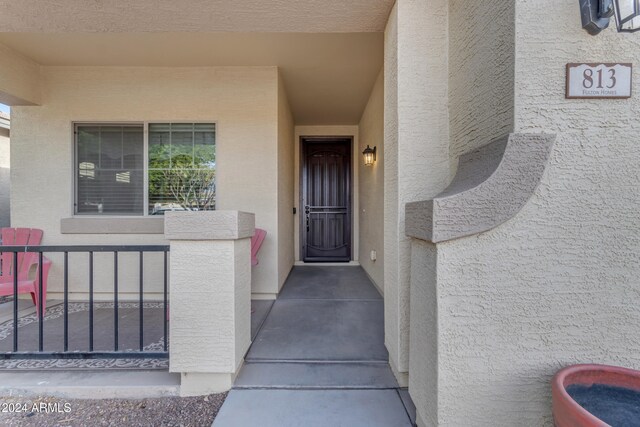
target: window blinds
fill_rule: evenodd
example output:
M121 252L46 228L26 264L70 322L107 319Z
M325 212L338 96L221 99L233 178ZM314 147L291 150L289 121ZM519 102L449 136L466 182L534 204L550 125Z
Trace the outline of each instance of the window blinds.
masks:
M144 125L100 124L76 125L76 194L75 213L98 215L145 215L144 199L148 196L147 214L160 215L169 210L215 210L216 136L215 124L185 123L149 124L148 153L148 165L144 164ZM145 174L148 174L148 185L145 189Z
M76 214L84 214L142 215L144 206L144 134L142 125L76 125L76 169L77 173Z

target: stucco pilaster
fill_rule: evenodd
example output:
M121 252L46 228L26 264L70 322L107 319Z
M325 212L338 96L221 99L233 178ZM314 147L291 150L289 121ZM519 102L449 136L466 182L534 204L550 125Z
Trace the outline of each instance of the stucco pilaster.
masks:
M391 362L401 384L406 384L409 365L409 343L410 241L404 232L404 207L406 203L432 198L447 185L450 173L447 97L448 78L447 1L399 0L391 13L385 35L385 251L385 338Z
M182 373L181 395L198 395L226 391L231 387L250 344L250 305L251 285L250 238L254 230L254 219L252 214L230 211L208 212L171 212L166 215L165 234L171 245L170 260L170 371Z

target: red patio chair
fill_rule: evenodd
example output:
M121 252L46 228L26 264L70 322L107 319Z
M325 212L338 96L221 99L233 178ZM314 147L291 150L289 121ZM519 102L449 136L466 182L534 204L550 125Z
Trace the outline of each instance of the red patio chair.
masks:
M41 229L19 228L2 228L0 231L2 239L2 245L0 249L0 296L13 295L14 289L14 276L16 269L13 264L14 256L13 252L2 252L2 246L32 246L40 245L43 233ZM17 257L18 265L18 294L30 293L38 313L40 297L39 292L39 258L37 253L29 252L31 253L18 253ZM42 308L45 312L46 304L47 277L51 265L51 261L43 257ZM36 265L35 277L32 279L29 278L30 269Z
M257 254L265 238L267 233L265 230L256 228L254 234L251 239L251 260L252 266L258 265L259 261L258 262Z

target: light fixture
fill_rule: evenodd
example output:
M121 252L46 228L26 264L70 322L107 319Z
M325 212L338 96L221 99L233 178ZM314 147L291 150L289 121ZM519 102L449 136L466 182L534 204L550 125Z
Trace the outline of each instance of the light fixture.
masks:
M614 0L616 21L617 21L617 28L619 32L635 32L640 30L640 0Z
M365 166L371 166L376 160L376 147L371 148L368 144L367 146L363 152L364 160L364 162Z
M579 0L580 5L583 28L592 35L596 35L609 26L610 19L613 15L616 20L617 28L618 32L634 32L640 30L640 0Z

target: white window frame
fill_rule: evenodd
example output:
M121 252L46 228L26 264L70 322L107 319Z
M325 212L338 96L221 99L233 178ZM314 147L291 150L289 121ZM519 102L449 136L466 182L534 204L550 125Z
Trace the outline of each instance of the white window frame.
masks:
M214 120L168 120L129 121L76 121L72 122L72 189L71 207L72 217L77 218L99 218L103 219L134 218L158 218L154 215L149 215L149 196L148 191L149 167L148 162L149 128L150 124L213 124L215 128L216 164L216 182L218 178L217 157L218 138L219 132L218 122ZM144 206L142 215L105 215L77 214L76 207L78 193L77 154L77 130L78 126L96 126L139 126L143 126L143 166L144 168L143 181L144 190L143 199Z

